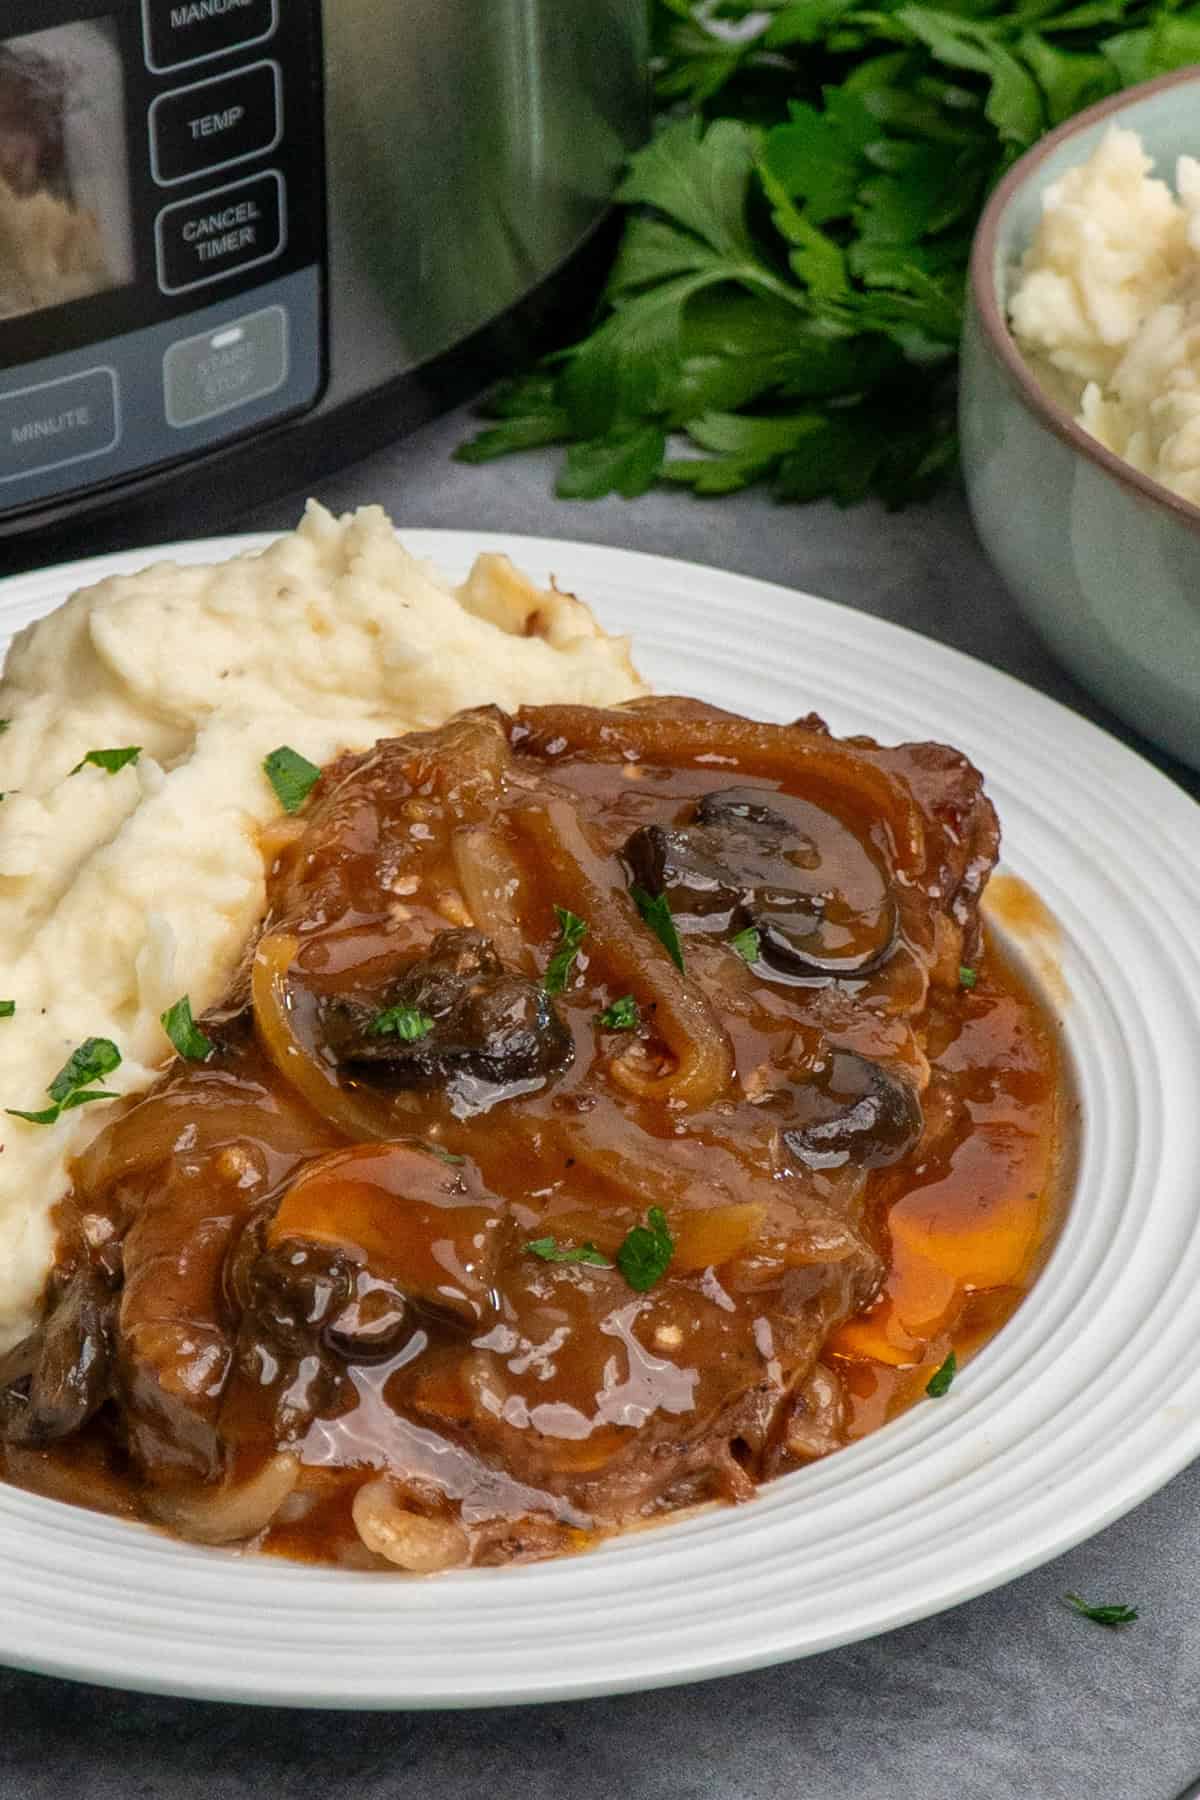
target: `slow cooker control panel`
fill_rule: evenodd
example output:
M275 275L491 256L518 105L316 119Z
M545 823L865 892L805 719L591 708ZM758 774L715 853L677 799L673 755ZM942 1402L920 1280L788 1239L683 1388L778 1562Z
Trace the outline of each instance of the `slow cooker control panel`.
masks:
M313 405L324 383L324 185L318 0L17 0L17 28L0 35L0 515L186 458Z

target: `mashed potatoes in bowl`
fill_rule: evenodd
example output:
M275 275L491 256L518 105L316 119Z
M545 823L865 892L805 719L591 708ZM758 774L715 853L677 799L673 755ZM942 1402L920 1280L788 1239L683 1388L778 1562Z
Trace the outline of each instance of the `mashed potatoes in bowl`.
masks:
M1191 67L1126 90L1070 119L1015 162L984 207L972 248L959 375L960 448L967 494L980 538L1000 575L1057 657L1115 713L1176 756L1200 768L1200 522L1198 410L1197 135L1200 70Z
M263 759L282 744L317 765L396 733L439 725L460 709L491 703L508 708L564 699L604 707L644 693L625 639L605 635L580 600L532 585L502 556L482 555L461 587L452 588L403 549L382 509L369 505L339 520L312 503L298 529L263 550L214 566L158 565L86 588L12 642L0 687L0 936L6 947L0 1026L0 1094L6 1107L37 1113L54 1104L46 1091L75 1049L92 1038L119 1043L123 1060L101 1085L122 1096L148 1089L172 1051L160 1015L186 993L197 1016L224 992L266 905L262 831L281 814ZM68 1186L67 1165L102 1125L103 1104L67 1108L52 1129L9 1115L0 1125L0 1351L29 1331L54 1253L53 1208Z
M1038 230L1023 259L1008 306L1018 343L1048 388L1105 447L1186 500L1200 506L1200 161L1184 154L1174 164L1175 190L1153 174L1154 164L1136 131L1112 126L1089 157L1046 188Z

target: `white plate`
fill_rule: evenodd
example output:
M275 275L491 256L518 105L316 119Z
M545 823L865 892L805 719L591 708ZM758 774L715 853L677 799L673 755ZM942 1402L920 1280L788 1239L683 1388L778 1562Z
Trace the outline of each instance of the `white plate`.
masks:
M938 1404L921 1405L862 1443L769 1486L747 1507L697 1517L557 1563L405 1581L232 1557L0 1487L0 1659L44 1671L130 1687L215 1698L330 1706L456 1706L594 1695L744 1670L865 1637L958 1603L1051 1558L1137 1504L1200 1451L1200 1341L1195 1322L1200 1276L1200 958L1197 809L1186 796L1109 736L1016 681L902 629L783 588L649 555L550 540L414 531L404 541L460 577L477 547L505 550L530 573L581 593L608 628L634 632L638 664L659 690L693 693L745 713L788 719L815 706L838 732L866 730L886 740L933 737L959 745L982 766L1005 827L1006 865L1033 885L1061 923L1065 1029L1086 1117L1074 1204L1058 1247L1030 1299ZM264 539L228 539L99 559L0 583L0 631L39 616L77 585L166 554L188 562L216 560Z

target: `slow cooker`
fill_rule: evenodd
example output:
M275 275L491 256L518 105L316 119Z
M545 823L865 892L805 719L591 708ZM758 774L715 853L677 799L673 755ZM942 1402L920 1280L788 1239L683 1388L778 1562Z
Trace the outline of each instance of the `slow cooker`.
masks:
M646 0L4 0L0 37L0 533L7 563L44 550L47 533L100 547L180 525L232 501L244 506L372 448L533 350L594 294L609 200L623 161L648 124Z

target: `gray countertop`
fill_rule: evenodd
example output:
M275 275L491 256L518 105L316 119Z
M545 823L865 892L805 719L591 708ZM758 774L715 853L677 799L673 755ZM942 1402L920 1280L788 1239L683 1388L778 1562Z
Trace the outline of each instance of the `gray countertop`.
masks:
M0 1800L226 1800L320 1795L322 1800L511 1800L600 1800L615 1793L647 1800L1168 1800L1200 1771L1200 1466L1195 1464L1132 1514L1071 1553L995 1593L884 1637L769 1671L665 1692L530 1709L401 1715L294 1713L133 1696L0 1671ZM379 499L399 524L574 537L689 558L806 589L914 628L1003 668L1112 728L1112 721L1054 666L986 564L958 496L892 517L874 509L778 508L756 493L710 503L673 493L582 506L552 500L550 458L529 457L473 470L447 460L463 433L462 416L447 419L321 485L321 498L336 510ZM1066 1590L1139 1606L1138 1623L1116 1632L1075 1617L1061 1601ZM294 523L302 496L208 525L214 530L282 527ZM1154 759L1196 793L1199 783L1159 756Z

